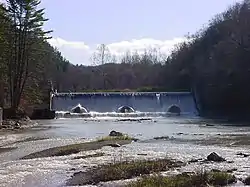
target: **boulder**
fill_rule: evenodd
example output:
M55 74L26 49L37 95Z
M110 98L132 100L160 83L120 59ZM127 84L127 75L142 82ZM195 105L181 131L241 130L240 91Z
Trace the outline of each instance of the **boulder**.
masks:
M80 113L78 114L83 113L88 113L87 109L82 106L80 105L82 104L78 104L78 105L72 108L71 111L73 113Z
M220 162L227 161L216 153L214 152L213 152L207 156L207 160L209 161Z
M243 180L243 183L246 185L250 185L250 176L249 176Z
M116 143L112 144L108 144L108 146L113 147L117 148L115 147L121 147L121 145Z
M114 130L110 132L109 135L110 136L123 136L123 133L116 131L115 132Z
M176 105L172 105L168 108L167 112L173 114L180 115L181 111L180 107Z
M20 129L21 127L22 126L18 123L20 122L16 122L14 126L14 129Z

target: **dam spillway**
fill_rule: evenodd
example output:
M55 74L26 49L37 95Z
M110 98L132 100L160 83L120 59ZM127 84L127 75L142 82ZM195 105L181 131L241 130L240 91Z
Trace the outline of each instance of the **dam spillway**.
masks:
M95 112L104 113L115 112L119 107L124 106L129 106L133 108L137 112L147 112L151 113L158 112L167 112L168 108L172 105L178 105L184 114L197 115L195 104L191 92L104 92L94 92L92 93L56 93L52 94L51 99L51 109L57 111L62 111L66 112L71 110L75 106L79 104L85 107L88 111Z

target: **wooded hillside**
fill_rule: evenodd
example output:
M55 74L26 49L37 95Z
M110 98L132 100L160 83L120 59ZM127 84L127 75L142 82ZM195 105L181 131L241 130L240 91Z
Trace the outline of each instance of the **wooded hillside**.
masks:
M103 43L93 57L94 66L74 65L64 58L60 52L54 48L46 41L36 43L32 46L31 67L21 104L24 105L47 102L50 83L51 81L57 91L84 91L107 90L122 90L126 89L135 90L141 89L163 91L184 91L191 90L195 93L197 101L201 114L206 115L220 115L247 114L250 110L250 85L248 84L250 77L250 0L245 0L244 2L235 4L227 10L213 18L206 27L203 28L195 34L190 36L189 41L178 45L169 57L164 57L155 55L154 51L148 50L144 54L132 53L128 53L118 60L117 57L113 56L108 52L108 49ZM6 16L2 7L0 13L0 77L1 85L0 98L5 99L5 102L1 101L1 105L5 105L9 103L9 98L10 90L7 78L8 74L6 63L9 59L7 54L8 48L7 41L9 41L10 33L8 29L14 27Z
M198 32L192 36L193 40L188 43L183 43L179 48L174 51L169 59L168 63L173 64L178 69L186 73L186 77L185 82L189 82L191 87L195 91L201 114L209 116L245 117L249 118L250 106L250 86L249 82L250 78L250 0L245 0L244 2L235 4L222 13L212 19L207 27L203 28Z

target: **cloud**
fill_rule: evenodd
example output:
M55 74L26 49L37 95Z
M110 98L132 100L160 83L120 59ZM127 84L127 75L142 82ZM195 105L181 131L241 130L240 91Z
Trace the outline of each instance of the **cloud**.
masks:
M92 51L91 51L90 47L83 42L73 41L67 41L63 39L59 38L53 38L48 40L48 42L53 46L57 48L62 54L62 55L72 63L75 64L80 64L89 65L90 63L89 59L91 55Z
M146 49L156 49L162 54L169 55L173 49L175 45L182 42L188 40L185 38L174 38L170 40L157 40L150 38L145 38L143 39L135 39L128 41L123 41L107 44L106 44L112 54L120 56L125 54L128 51L133 52L137 51L138 53L142 53ZM79 41L68 41L61 38L53 38L49 40L50 44L58 49L63 54L65 58L69 60L71 63L76 64L91 65L90 58L92 53L94 52L97 45L96 45L92 47L83 42Z

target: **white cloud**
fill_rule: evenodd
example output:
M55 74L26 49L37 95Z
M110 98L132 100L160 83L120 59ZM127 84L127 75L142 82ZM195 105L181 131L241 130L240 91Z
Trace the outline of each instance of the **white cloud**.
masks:
M129 51L133 52L137 51L139 53L144 52L145 49L150 49L148 48L160 50L159 51L160 53L168 55L173 49L175 45L182 42L188 40L185 38L174 38L170 40L157 40L150 38L146 38L142 39L134 39L130 41L123 41L114 43L106 44L112 54L117 55L122 55ZM67 41L61 38L53 38L49 40L49 43L53 46L59 49L66 59L67 58L71 63L75 64L79 64L90 65L91 63L89 59L90 59L92 53L94 52L95 48L90 46L83 42L79 41Z

